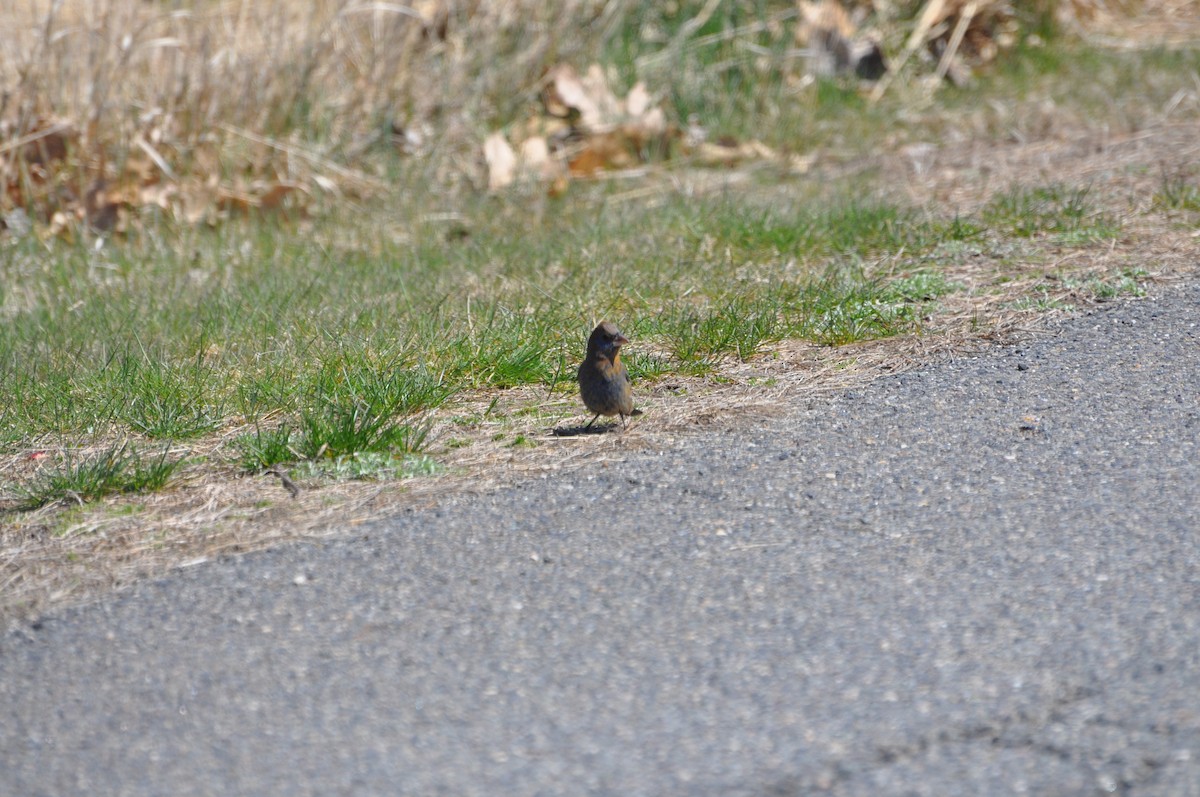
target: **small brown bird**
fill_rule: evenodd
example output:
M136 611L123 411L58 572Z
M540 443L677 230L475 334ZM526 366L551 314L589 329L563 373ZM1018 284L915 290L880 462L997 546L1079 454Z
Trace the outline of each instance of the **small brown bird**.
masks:
M578 371L578 379L582 398L587 408L595 415L584 428L590 428L600 415L610 416L620 415L624 427L626 416L641 414L633 406L631 383L625 366L619 359L620 347L630 342L611 322L602 322L591 333L587 346L587 354Z

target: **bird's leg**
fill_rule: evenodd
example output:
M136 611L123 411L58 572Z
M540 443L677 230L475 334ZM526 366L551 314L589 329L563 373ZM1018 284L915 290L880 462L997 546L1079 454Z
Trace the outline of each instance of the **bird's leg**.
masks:
M600 414L596 413L592 419L585 425L584 430L589 429L595 421L599 418Z
M620 415L621 420L623 429L626 428L626 417L624 413L619 413Z

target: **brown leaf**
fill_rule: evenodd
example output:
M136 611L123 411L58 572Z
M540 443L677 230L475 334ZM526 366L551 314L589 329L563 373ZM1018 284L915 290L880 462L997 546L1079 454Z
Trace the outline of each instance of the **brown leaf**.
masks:
M218 189L215 205L218 210L246 214L256 208L256 200L254 196L248 193L224 187Z
M588 138L569 161L570 173L577 176L593 176L597 171L630 168L639 162L640 139L635 135L636 129L621 128L601 135L594 135Z
M604 153L597 150L589 144L567 163L571 175L581 177L591 177L606 167L607 162Z
M258 198L257 204L260 209L267 210L278 210L286 198L295 192L302 191L302 187L296 183L280 182L270 185Z
M651 142L661 141L663 155L669 152L668 139L672 134L665 112L657 106L643 83L635 84L623 99L616 96L610 88L604 70L597 64L591 65L582 77L569 64L560 64L549 71L542 97L546 116L534 117L510 129L513 139L496 132L484 142L484 156L487 164L489 190L498 190L522 178L538 179L552 184L551 194L565 190L569 176L591 176L603 170L628 168L642 162Z

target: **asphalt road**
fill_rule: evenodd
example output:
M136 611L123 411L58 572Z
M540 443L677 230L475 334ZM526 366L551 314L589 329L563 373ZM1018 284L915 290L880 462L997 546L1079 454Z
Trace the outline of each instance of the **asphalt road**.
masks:
M679 441L679 446L406 515L349 537L194 567L93 606L59 612L0 639L0 795L744 795L1055 794L1200 795L1200 285L1161 298L1109 307L1064 324L1055 336L937 365L831 398L798 400L793 413L738 435L723 427Z

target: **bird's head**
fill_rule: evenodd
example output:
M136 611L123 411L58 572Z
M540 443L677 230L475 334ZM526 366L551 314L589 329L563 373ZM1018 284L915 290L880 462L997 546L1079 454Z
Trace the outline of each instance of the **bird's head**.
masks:
M603 355L614 360L622 345L629 343L628 339L622 335L616 326L610 322L602 322L592 332L588 341L588 355L597 354Z

